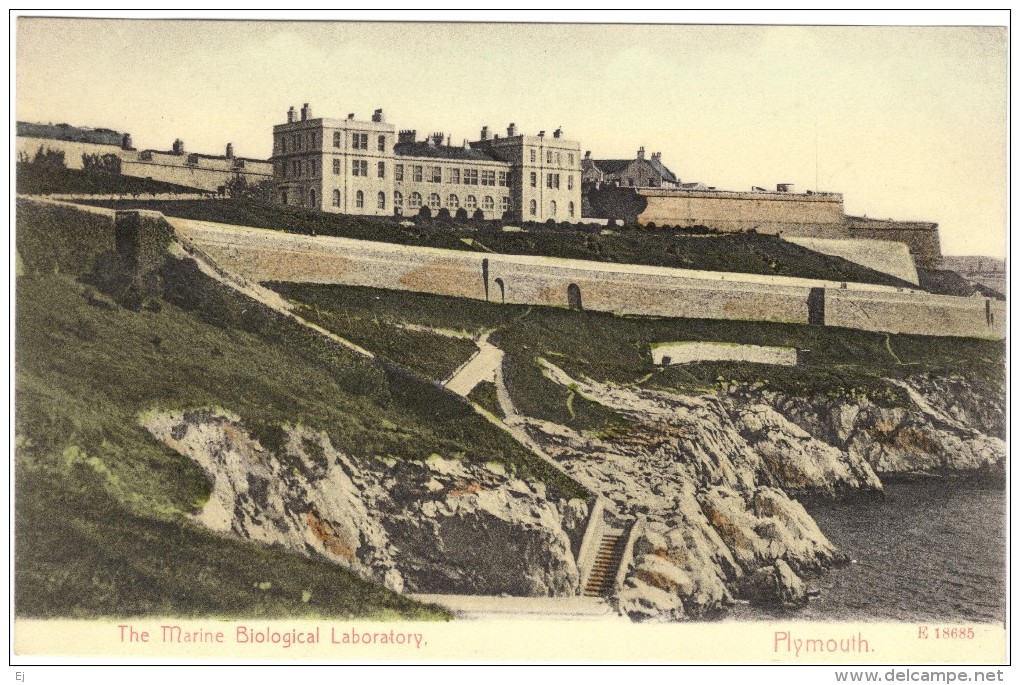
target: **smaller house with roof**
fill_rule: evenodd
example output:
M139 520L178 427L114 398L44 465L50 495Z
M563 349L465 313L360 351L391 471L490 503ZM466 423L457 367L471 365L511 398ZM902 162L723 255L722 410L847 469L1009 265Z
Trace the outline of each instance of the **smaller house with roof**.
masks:
M588 151L582 161L582 183L596 188L604 186L650 188L681 188L680 179L662 163L661 152L653 152L650 158L646 158L644 147L639 147L636 159L593 159Z

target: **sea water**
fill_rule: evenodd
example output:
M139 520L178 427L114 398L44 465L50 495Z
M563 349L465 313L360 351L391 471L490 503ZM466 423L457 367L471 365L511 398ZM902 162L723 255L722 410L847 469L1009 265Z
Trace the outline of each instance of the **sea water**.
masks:
M808 587L819 592L803 609L780 613L739 605L729 615L736 620L773 620L782 615L783 619L830 621L891 621L957 625L969 623L1004 623L1006 599L1006 494L1004 485L958 479L924 478L909 480L885 480L885 500L815 503L805 505L829 540L854 561L849 565L828 571L808 581Z

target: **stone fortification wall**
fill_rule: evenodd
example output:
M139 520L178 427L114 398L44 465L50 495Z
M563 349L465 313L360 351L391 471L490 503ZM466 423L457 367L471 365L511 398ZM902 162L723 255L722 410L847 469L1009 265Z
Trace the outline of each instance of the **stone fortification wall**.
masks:
M200 158L197 164L187 164L187 155L176 156L166 155L153 156L152 160L143 160L135 153L129 153L131 157L125 157L122 162L122 174L182 185L216 193L232 179L238 176L244 177L251 185L272 179L272 167L268 162L261 164L247 163L244 168L235 169L228 163L213 159Z
M844 215L843 195L836 193L821 193L805 194L778 192L691 191L671 189L642 189L632 191L647 201L647 206L636 215L622 218L644 225L653 223L657 226L704 226L726 232L754 230L760 233L781 234L785 237L869 240L904 243L908 248L918 268L939 269L941 257L939 236L936 223L869 219Z
M756 230L760 233L775 233L787 232L815 234L826 227L830 230L840 227L844 221L843 198L841 194L827 193L813 195L774 192L686 191L664 189L639 189L639 193L647 199L647 206L636 219L642 226L647 224L685 226L701 225L725 231Z
M40 148L64 152L66 167L70 169L83 169L83 154L100 155L113 154L123 159L124 155L134 153L126 153L120 146L85 142L18 136L16 140L16 154L18 160L26 157L31 160Z
M854 239L865 239L900 242L907 245L919 268L932 269L941 268L942 257L939 234L935 223L925 222L882 220L846 216L847 237Z
M818 323L884 332L985 337L1004 337L1005 304L980 298L949 297L868 284L845 284L788 277L699 271L526 256L465 252L326 237L313 237L171 218L174 228L227 268L251 280L329 283L415 291L508 303L574 307L632 315Z
M883 273L889 274L916 285L919 283L915 262L907 245L899 242L869 239L861 239L811 238L795 236L783 236L786 240L816 252L839 257L862 265Z

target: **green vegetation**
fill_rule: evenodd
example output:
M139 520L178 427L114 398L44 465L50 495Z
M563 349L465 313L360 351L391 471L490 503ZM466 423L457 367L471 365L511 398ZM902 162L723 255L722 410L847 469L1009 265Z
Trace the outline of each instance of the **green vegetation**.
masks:
M100 170L69 169L60 166L26 163L18 163L16 171L16 191L20 194L140 194L187 193L204 192L195 188L142 178L122 175Z
M261 204L248 201L95 202L103 206L119 208L147 208L183 218L281 230L300 234L334 236L471 251L544 256L704 270L816 278L837 281L878 283L900 287L915 287L895 278L845 260L812 251L774 236L749 233L706 235L704 228L684 229L625 227L607 231L600 225L580 226L572 224L522 224L526 231L502 231L503 222L463 221L414 218L412 226L402 226L398 217L378 218L331 214L289 206Z
M476 403L496 417L501 419L505 418L500 406L495 385L487 381L483 381L477 385L468 395L468 399Z
M1002 341L886 334L838 328L757 322L626 317L553 308L500 305L432 295L350 287L317 285L276 286L289 297L353 313L374 311L393 325L408 323L474 331L497 329L490 339L507 353L506 376L512 397L520 412L607 436L627 432L627 420L547 379L536 359L545 358L574 376L681 392L698 392L736 385L760 385L795 396L818 398L864 396L883 406L902 406L908 401L903 390L885 380L919 374L967 376L993 388L1003 388L1005 347ZM795 368L737 362L708 362L662 368L652 367L650 345L670 341L715 341L806 349L804 366Z
M223 407L240 416L243 424L268 446L278 443L282 424L300 424L327 432L334 444L355 459L424 459L433 453L480 463L497 462L524 479L544 481L553 491L584 498L588 493L476 414L466 403L402 368L364 359L203 276L191 262L167 258L149 299L136 311L119 306L106 292L96 270L116 265L112 221L67 209L19 202L17 240L19 272L16 295L16 612L22 616L174 615L440 617L446 614L360 581L335 566L213 536L186 518L206 501L211 485L196 464L156 442L137 422L140 411Z

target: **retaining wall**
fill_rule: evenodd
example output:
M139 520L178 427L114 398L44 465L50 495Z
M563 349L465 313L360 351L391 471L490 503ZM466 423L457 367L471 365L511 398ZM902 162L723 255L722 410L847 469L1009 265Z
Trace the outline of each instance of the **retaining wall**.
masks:
M906 244L898 242L868 239L833 239L787 236L782 236L788 241L819 253L840 257L880 272L888 274L917 285L919 281L917 270L909 249Z
M528 256L466 252L327 237L313 237L173 218L167 218L176 229L225 266L253 282L276 281L328 283L414 291L508 303L574 307L632 315L809 323L808 300L812 289L823 297L821 316L816 302L813 322L883 332L1004 338L1006 303L979 298L948 297L870 284L840 283L788 277L699 271Z

